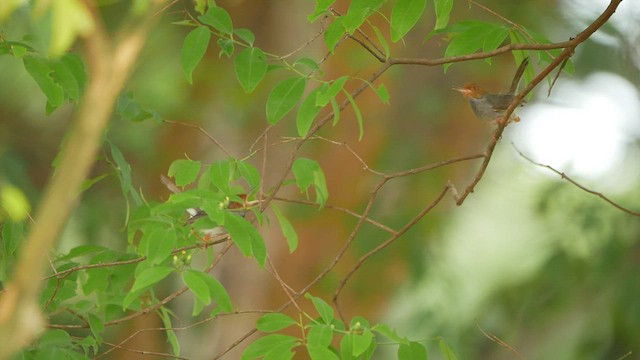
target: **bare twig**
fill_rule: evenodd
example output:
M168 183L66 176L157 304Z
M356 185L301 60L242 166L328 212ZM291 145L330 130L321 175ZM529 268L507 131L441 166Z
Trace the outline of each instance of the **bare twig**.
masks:
M169 124L173 124L188 127L193 128L197 130L202 133L210 140L219 148L229 157L232 157L231 153L216 139L200 126L195 124L188 123L176 121L168 120L167 121L166 119L162 121Z
M597 196L616 208L624 212L634 216L640 216L640 212L635 211L627 208L623 206L612 200L603 194L590 189L580 184L564 173L556 169L549 165L540 163L533 160L527 156L522 153L519 149L514 146L514 148L522 158L535 165L541 167L546 168L550 170L580 189L590 194Z
M519 352L514 348L499 338L495 335L487 332L476 322L476 325L481 332L490 340L507 349L516 355L519 359L523 360L527 359Z

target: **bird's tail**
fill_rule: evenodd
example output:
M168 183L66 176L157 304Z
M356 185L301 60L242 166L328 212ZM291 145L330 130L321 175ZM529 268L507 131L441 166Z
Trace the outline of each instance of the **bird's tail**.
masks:
M522 60L515 74L510 88L508 94L515 94L517 88L523 75L527 65L528 65L529 60L528 56Z

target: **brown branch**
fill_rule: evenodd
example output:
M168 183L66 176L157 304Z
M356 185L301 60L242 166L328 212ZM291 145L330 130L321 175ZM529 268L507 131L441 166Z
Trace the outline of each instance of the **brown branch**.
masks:
M540 163L533 160L527 156L522 153L519 149L514 146L517 153L526 160L531 163L537 166L549 169L550 170L569 182L580 189L590 194L597 196L616 208L624 212L634 216L640 216L640 212L629 209L623 206L612 200L603 194L590 189L580 184L564 173L556 169L549 165Z
M219 148L229 157L233 157L229 151L216 139L200 126L195 124L188 123L169 120L165 120L162 121L169 124L173 124L188 127L193 128L197 130L203 134L210 140Z
M476 322L476 325L481 332L490 340L507 349L516 355L519 359L523 360L527 359L519 352L514 348L507 343L502 340L495 335L487 332Z

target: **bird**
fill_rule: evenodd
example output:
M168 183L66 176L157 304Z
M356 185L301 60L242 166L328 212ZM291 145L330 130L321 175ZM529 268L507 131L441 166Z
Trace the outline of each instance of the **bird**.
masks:
M480 86L474 83L467 84L460 88L453 88L467 98L472 109L478 118L492 122L496 122L503 117L506 110L515 97L515 93L530 59L525 58L520 64L515 74L508 92L495 94L489 93ZM512 114L508 122L514 121L515 122L521 121L519 117Z
M238 196L243 203L226 198L224 203L220 205L225 207L224 209L239 216L244 217L249 209L259 204L262 200L253 200L249 201L247 198L247 194L239 194ZM203 236L203 239L207 241L220 235L224 235L228 234L226 230L223 226L217 226L209 229L202 229L200 230ZM186 222L187 225L193 224L197 220L204 217L207 217L207 213L203 210L198 208L188 208L184 210L189 216ZM164 175L160 176L161 181L167 188L171 192L176 194L182 192L169 178Z

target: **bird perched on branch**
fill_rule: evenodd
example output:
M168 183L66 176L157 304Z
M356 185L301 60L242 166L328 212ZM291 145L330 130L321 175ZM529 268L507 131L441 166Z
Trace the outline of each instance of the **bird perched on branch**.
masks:
M493 94L489 93L477 84L473 83L467 84L460 88L453 88L469 100L471 107L478 118L494 122L498 121L504 114L509 105L515 97L515 93L524 72L529 61L526 57L520 64L515 74L509 91L505 93ZM517 116L512 114L508 120L517 122L521 119Z

